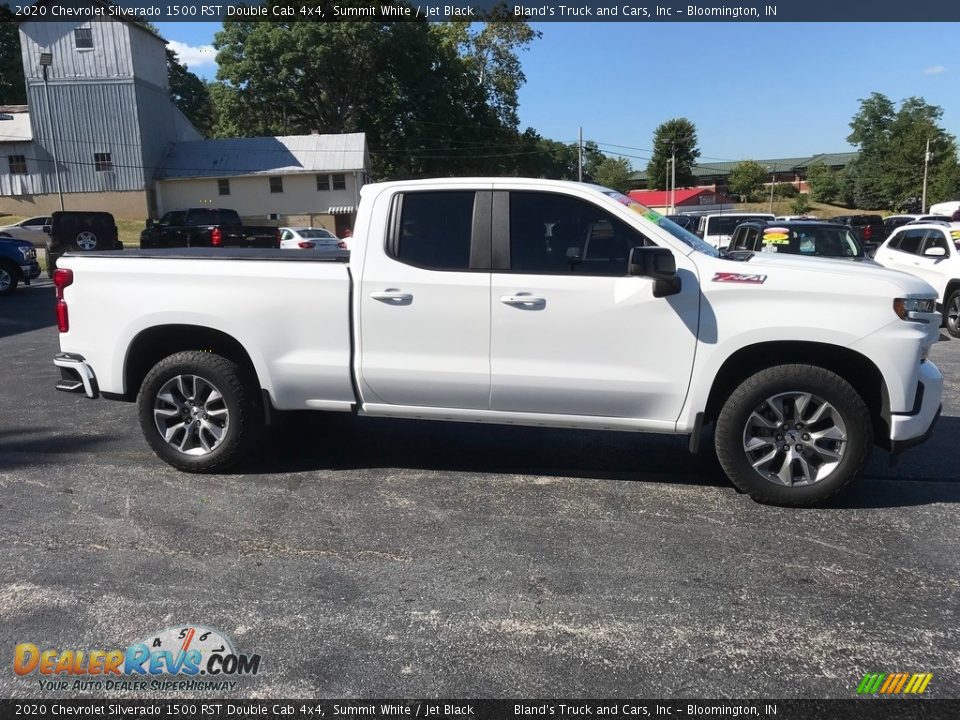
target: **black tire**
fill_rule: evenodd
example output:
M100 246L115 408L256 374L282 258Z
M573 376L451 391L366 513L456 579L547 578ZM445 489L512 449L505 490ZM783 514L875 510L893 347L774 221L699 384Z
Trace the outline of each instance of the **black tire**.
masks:
M724 471L733 484L758 502L786 506L808 506L822 502L850 483L864 467L873 445L873 430L870 414L863 400L848 382L834 373L816 366L793 364L761 370L740 384L724 404L717 421L715 439L717 456ZM845 439L814 438L828 431ZM801 474L806 467L808 475L794 484L794 474ZM836 462L824 461L830 454L839 456ZM748 440L757 447L751 451L745 448ZM811 399L795 402L806 393ZM767 422L773 423L773 429L767 430ZM814 422L819 411L822 417ZM778 416L785 420L781 426Z
M20 275L19 268L9 263L5 262L0 264L0 296L5 296L10 295L15 292L19 283Z
M952 291L944 306L944 321L947 332L952 336L956 338L960 338L960 287Z
M197 473L222 471L239 463L256 445L263 427L263 414L260 405L258 383L234 361L211 352L197 351L183 351L167 357L152 368L142 383L137 400L141 428L148 443L161 460L180 470ZM170 432L179 420L185 425L192 412L195 424L176 431L166 439L161 433L159 422ZM204 385L218 392L222 399L213 401L213 410L204 399ZM220 439L210 444L212 425L219 425L222 418L224 422ZM167 402L158 397L162 391L177 402ZM186 380L177 381L177 378L198 378L201 382ZM176 389L185 385L189 390L184 394ZM196 441L188 441L187 435L191 435ZM205 394L208 399L213 397L213 392ZM226 416L213 417L225 411Z

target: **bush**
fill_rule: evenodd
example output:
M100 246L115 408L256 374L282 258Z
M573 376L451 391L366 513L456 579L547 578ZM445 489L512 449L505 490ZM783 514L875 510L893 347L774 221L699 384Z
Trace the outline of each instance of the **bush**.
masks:
M784 198L795 198L800 193L796 186L790 183L778 183L774 188L774 193L775 197Z

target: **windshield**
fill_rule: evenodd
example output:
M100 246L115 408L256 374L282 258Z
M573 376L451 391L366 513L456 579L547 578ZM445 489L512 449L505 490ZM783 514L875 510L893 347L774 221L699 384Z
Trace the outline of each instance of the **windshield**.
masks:
M674 237L699 252L715 257L719 256L718 250L697 236L673 222L666 217L622 194L612 190L603 190L604 194L617 201L669 233Z
M338 239L331 232L323 229L305 229L297 231L298 236L305 238L326 239Z

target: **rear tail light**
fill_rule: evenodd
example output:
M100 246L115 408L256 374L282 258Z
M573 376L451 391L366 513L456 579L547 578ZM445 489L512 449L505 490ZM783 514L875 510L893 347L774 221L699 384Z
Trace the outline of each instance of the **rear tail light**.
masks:
M222 233L220 228L214 227L211 231L210 239L212 245L218 247L222 246Z
M872 226L868 225L864 227L863 236L865 241L869 241L872 236Z
M315 246L315 244L311 242L305 241L300 241L298 244L299 247L303 249L313 249Z
M64 333L69 331L69 323L68 308L63 296L63 290L73 283L73 272L69 269L61 268L54 271L53 281L56 289L56 312L59 332Z

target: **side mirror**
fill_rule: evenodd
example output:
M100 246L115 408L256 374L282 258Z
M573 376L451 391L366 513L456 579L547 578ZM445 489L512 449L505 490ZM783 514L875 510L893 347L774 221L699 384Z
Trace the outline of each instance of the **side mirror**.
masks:
M154 228L156 224L156 220L152 218L148 218L146 221L146 226L145 224L146 229L152 229Z
M51 233L52 227L52 226L48 224L43 226L42 229L43 232L49 235Z
M630 253L628 267L628 274L634 276L650 277L654 280L653 291L653 297L663 297L679 293L681 289L681 282L677 272L674 254L669 249L658 247L633 247Z
M946 249L942 247L930 247L924 250L923 256L926 257L937 258L941 258L946 257L947 253Z

